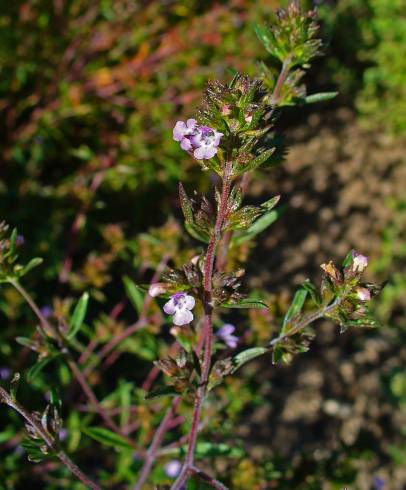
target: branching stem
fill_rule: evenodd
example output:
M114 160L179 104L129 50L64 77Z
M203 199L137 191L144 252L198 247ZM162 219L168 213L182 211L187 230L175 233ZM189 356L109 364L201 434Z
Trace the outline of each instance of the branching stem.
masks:
M3 402L20 414L35 431L37 435L41 438L48 447L55 455L69 470L76 477L85 485L92 490L101 490L101 487L84 474L83 472L68 456L59 446L48 431L44 429L38 421L4 389L0 386L0 402Z

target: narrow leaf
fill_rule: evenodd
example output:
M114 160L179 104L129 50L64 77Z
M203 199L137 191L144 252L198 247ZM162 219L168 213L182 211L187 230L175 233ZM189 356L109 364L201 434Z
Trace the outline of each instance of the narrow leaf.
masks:
M290 320L300 314L307 296L307 290L302 288L297 291L289 308L284 318L282 328L282 334L286 332L286 328L288 325Z
M73 338L79 331L82 325L87 311L89 299L89 295L86 291L81 297L76 306L73 312L72 316L70 320L70 327L67 336L68 340L69 339Z
M258 347L256 348L251 348L241 352L234 357L232 361L233 365L232 373L236 372L238 369L248 362L268 352L270 349L262 347Z
M250 240L263 231L264 231L279 218L284 209L285 208L281 207L276 210L272 210L265 213L259 218L246 230L237 235L234 236L232 241L236 246L240 245L245 242Z
M320 305L321 301L321 299L317 290L316 286L308 279L302 283L302 287L309 293L314 303L318 306Z
M34 351L37 351L38 347L38 343L29 338L25 337L16 337L15 339L17 343Z
M145 397L145 399L151 399L164 396L176 396L180 394L172 387L166 386L159 388L148 393Z
M127 449L131 449L132 447L126 440L126 439L112 431L105 428L99 427L89 427L87 428L83 428L82 430L86 435L103 444L107 446L114 447L118 449L126 448Z
M242 299L239 303L226 303L219 305L226 308L243 309L249 308L254 309L259 309L268 308L268 305L261 301L253 298Z
M28 382L32 382L44 368L55 356L52 356L44 358L35 364L28 370L27 374L27 378Z
M187 231L191 236L197 240L207 244L209 242L209 238L206 233L201 232L193 223L190 223L186 221L185 223L185 227Z
M182 184L183 183L179 183L179 194L181 207L185 218L186 223L193 223L193 211L191 203L188 197Z
M138 314L140 314L143 308L144 300L144 296L140 289L128 276L124 276L123 281L127 296L131 302Z
M330 100L334 98L338 95L338 92L323 92L321 93L313 94L305 97L305 104L309 104L326 101Z
M22 270L19 274L20 278L21 277L26 274L31 270L39 265L43 262L43 259L38 257L30 260L29 262Z

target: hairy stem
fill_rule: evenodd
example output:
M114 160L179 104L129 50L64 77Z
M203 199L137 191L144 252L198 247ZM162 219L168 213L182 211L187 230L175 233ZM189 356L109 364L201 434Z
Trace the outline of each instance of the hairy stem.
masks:
M83 472L68 456L57 444L49 432L43 428L39 422L5 390L0 386L0 402L3 402L13 409L18 412L35 431L38 436L43 440L48 447L55 455L69 470L76 477L85 485L92 490L101 490L101 487L95 483L88 477Z
M315 321L323 317L327 314L335 309L342 302L344 298L338 298L332 303L306 316L295 325L285 334L283 334L273 339L269 344L272 349L275 345L296 334Z
M200 384L197 390L194 406L188 449L185 461L179 476L172 486L172 490L179 490L185 482L194 465L194 458L202 409L209 377L211 364L213 327L212 322L212 317L213 307L211 301L212 282L216 249L221 239L223 226L227 213L228 201L231 185L231 181L230 177L232 166L232 161L227 161L224 172L223 179L221 196L214 228L213 234L208 245L204 267L204 276L203 280L204 296L203 300L205 313L205 322L202 330L202 334L204 341L204 351Z
M289 74L290 68L290 60L288 59L283 62L283 64L277 80L273 91L270 97L270 100L271 106L277 106L280 98L281 92L281 90L286 79Z

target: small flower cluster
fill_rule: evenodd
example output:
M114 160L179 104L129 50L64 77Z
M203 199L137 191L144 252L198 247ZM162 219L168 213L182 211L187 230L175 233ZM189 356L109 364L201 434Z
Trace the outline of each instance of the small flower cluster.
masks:
M223 134L208 126L203 125L199 125L195 119L188 119L186 123L182 121L177 122L173 130L173 139L179 142L182 149L193 154L194 157L199 160L210 159L216 154Z

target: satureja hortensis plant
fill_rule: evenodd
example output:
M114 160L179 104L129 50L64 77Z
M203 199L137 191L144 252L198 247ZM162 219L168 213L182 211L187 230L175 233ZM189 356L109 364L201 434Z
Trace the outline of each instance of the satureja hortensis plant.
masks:
M290 362L294 354L307 351L315 333L310 327L319 319L328 319L337 323L342 331L350 327L376 326L369 310L370 298L379 291L380 286L363 282L362 275L368 264L368 258L356 251L350 251L340 267L328 260L321 265L322 276L320 288L307 281L299 288L282 320L278 334L263 345L242 349L235 325L220 321L227 309L257 309L264 312L270 307L258 297L248 294L242 290L243 269L230 270L227 261L230 250L252 240L272 224L280 196L273 196L261 205L243 205L243 199L250 182L250 172L271 167L282 161L284 150L276 131L280 110L286 106L300 106L334 97L334 93L306 94L303 78L313 59L321 53L321 41L317 38L318 29L314 11L303 12L295 1L287 9L278 11L269 26L256 26L257 35L269 54L269 63L260 65L258 80L236 73L227 85L216 81L209 83L200 108L185 121L175 122L172 138L214 179L214 196L189 196L183 186L179 185L179 196L187 232L201 244L200 252L180 268L167 268L159 278L159 270L149 286L141 286L147 293L140 308L140 319L129 329L134 335L146 325L148 304L157 300L172 323L170 332L175 341L168 356L155 361L152 379L160 370L165 375L161 385L147 383L145 404L156 397L171 398L148 447L144 447L117 423L113 415L97 398L87 376L94 366L83 365L83 358L91 359L90 349L83 346L80 337L88 307L89 295L84 294L68 316L51 317L37 305L22 284L21 278L41 261L35 258L25 266L19 264L18 253L21 237L2 223L0 249L1 282L10 284L19 292L37 316L38 326L31 338L17 338L20 344L38 353L38 361L30 370L31 377L56 357L68 367L100 421L100 426L86 433L97 440L131 449L141 463L135 481L128 485L135 490L148 488L153 467L160 463L165 436L179 423L177 413L182 407L181 423L187 426L186 436L171 446L185 448L183 461L175 460L165 463L165 472L173 481L172 490L188 488L227 488L220 475L213 474L212 468L201 468L196 451L206 409L216 396L216 388L248 362L260 356L270 356L274 365ZM16 392L22 375L15 373L8 388L0 387L0 400L24 418L27 434L23 446L31 461L39 462L45 459L57 459L88 488L99 489L102 485L95 482L96 475L89 476L73 462L64 447L60 399L56 387L52 387L47 406L40 412L32 412L20 403ZM102 358L112 354L122 338L105 343L98 355ZM107 469L96 467L102 473L105 487L123 488L106 477ZM227 348L219 350L219 342Z

